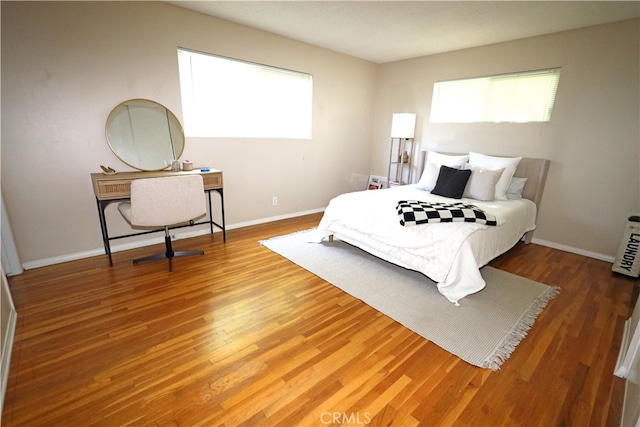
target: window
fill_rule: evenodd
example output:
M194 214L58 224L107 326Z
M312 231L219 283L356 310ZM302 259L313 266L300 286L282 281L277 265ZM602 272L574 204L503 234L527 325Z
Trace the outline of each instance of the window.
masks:
M439 81L434 84L430 121L436 123L512 122L516 123L537 122L549 122L559 81L561 68L523 72L475 78L445 81Z
M234 137L311 139L312 108L312 78L309 74L206 54L178 48L178 57L185 135L191 137Z

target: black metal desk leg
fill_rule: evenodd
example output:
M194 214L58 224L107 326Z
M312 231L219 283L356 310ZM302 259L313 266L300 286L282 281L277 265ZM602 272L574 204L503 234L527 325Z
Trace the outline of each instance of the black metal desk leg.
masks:
M211 199L211 190L209 190L210 191L207 191L208 198L209 218L210 232L212 235L214 231L213 228L214 223L213 220L212 204Z
M225 213L224 202L223 189L220 189L219 192L221 200L222 223L223 239L226 244L226 232Z
M100 222L104 248L105 248L105 253L108 255L109 259L110 266L113 267L112 254L111 255L110 243L107 226L105 214L105 208L111 201L95 199L97 200L97 202Z

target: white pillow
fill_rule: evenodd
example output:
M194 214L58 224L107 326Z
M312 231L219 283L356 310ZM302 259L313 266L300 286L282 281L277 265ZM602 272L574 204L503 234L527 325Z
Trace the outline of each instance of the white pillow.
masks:
M511 158L490 156L473 152L469 152L469 163L474 166L492 169L503 168L505 169L502 174L496 185L494 198L497 200L507 200L506 192L513 176L522 157Z
M431 191L435 186L440 170L441 165L447 166L458 169L462 169L470 157L467 155L449 155L431 151L428 151L427 156L427 162L425 165L424 170L418 184L418 188L427 191Z
M470 169L472 172L464 191L463 197L483 201L492 201L495 196L496 185L503 173L504 168L494 169L487 169L467 164L464 169Z
M518 199L522 198L523 189L527 181L527 178L516 177L514 176L511 181L506 193L508 199Z

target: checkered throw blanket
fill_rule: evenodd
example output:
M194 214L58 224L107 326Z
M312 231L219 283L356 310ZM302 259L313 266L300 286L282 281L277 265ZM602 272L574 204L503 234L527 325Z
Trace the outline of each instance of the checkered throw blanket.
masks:
M417 224L447 222L474 222L484 224L490 226L496 226L497 222L495 216L485 212L474 205L466 204L459 202L455 203L423 202L415 200L400 200L396 208L400 219L401 226L412 226Z

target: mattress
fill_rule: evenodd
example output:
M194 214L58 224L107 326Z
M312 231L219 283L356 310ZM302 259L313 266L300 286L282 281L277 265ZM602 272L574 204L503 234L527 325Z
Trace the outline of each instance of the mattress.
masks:
M484 288L486 284L480 273L479 269L493 259L512 248L527 231L535 230L536 206L531 200L523 199L485 202L472 199L451 199L435 195L419 189L415 184L379 190L363 191L343 194L331 200L311 241L319 242L331 235L394 264L423 273L437 284L439 292L452 302L458 304L459 300ZM493 226L472 222L434 223L402 226L396 208L399 200L415 200L425 202L455 203L460 202L473 205L496 218L497 225Z

